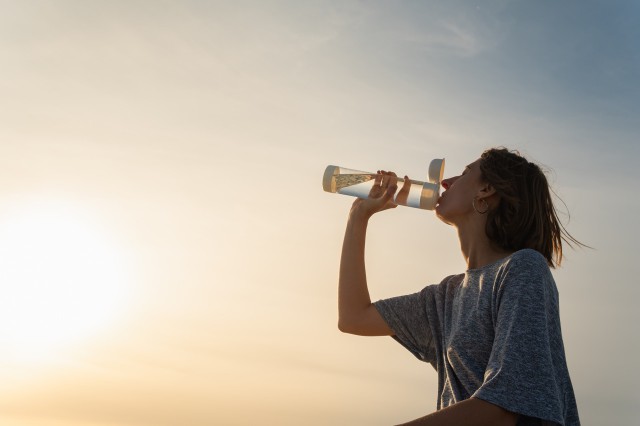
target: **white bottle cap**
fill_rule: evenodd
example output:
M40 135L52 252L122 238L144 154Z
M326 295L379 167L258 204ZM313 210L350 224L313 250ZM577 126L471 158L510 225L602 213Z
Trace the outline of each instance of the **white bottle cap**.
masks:
M436 159L432 160L429 167L428 176L428 181L434 183L438 184L442 181L444 170L445 162L445 158L441 159Z
M444 159L435 159L431 161L428 172L428 182L424 182L420 200L420 208L429 210L433 210L437 203L439 197L440 183L443 177L445 161Z

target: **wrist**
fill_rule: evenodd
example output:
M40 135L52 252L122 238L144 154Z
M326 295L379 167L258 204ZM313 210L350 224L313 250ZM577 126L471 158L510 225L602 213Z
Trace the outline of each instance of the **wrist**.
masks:
M372 215L371 213L365 212L362 208L358 208L355 204L349 212L348 222L355 225L366 225Z

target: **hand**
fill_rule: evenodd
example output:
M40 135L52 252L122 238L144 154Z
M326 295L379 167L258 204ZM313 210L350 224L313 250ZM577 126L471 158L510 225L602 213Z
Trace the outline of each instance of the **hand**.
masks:
M404 182L402 187L395 198L395 203L399 205L403 205L406 206L408 202L408 196L410 191L411 185L411 180L405 174L404 178Z
M356 199L353 204L350 212L351 216L356 216L368 219L374 214L381 211L398 207L394 200L394 195L397 189L397 177L395 173L378 170L374 182L369 194L369 198L365 199ZM405 180L404 190L407 185Z

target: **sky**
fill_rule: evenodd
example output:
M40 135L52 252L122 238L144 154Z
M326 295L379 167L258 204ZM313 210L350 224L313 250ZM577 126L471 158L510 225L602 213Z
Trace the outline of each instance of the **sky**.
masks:
M559 293L565 351L583 425L639 424L637 301L640 297L634 265L638 242L640 93L640 4L632 1L207 1L1 1L0 23L0 423L15 426L97 426L297 424L318 425L389 425L412 419L436 410L437 373L388 337L366 338L340 333L337 328L337 282L340 247L352 198L322 192L321 177L328 164L363 170L388 169L424 181L431 158L446 158L445 176L457 175L487 148L505 145L544 167L557 196L561 219L573 236L594 249L566 249L565 263L554 271ZM454 230L436 219L434 212L402 207L373 217L367 240L367 273L372 300L411 293L466 268Z

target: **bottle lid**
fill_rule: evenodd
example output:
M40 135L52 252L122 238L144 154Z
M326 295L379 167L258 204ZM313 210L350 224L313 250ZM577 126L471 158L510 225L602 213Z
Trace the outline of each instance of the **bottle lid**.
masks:
M432 160L429 167L428 176L428 181L434 183L439 184L442 180L444 172L445 160L444 158L442 159L436 159Z
M334 193L337 191L336 184L334 177L340 173L340 168L337 166L329 165L325 170L323 177L323 190L327 192Z

